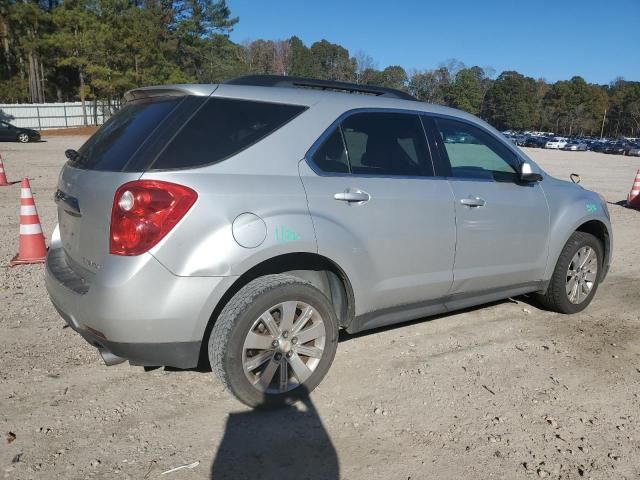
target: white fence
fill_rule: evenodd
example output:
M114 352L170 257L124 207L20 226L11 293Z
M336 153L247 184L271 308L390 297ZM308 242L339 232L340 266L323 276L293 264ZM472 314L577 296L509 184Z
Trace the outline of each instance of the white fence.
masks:
M119 105L113 102L99 101L86 101L86 119L80 102L29 104L0 104L0 119L5 120L19 127L30 128L39 130L78 127L86 125L101 125L116 111Z

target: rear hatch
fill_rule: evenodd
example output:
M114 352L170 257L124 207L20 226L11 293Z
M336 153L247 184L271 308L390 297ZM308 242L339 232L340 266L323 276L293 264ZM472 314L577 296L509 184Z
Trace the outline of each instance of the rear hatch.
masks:
M221 162L254 145L306 110L308 106L213 96L216 85L203 92L204 86L195 86L196 92L169 92L165 89L141 89L130 92L126 98L132 100L98 130L78 151L68 153L69 160L62 170L58 185L57 199L61 241L67 265L89 281L101 266L109 252L110 223L115 191L125 183L140 179L145 172L195 168Z
M65 253L64 258L68 266L89 281L101 265L109 251L109 233L111 213L115 191L124 183L139 179L149 164L166 145L175 133L207 98L202 96L185 95L181 92L163 91L158 95L147 95L129 102L102 126L77 152L68 151L69 160L60 173L56 195L61 243Z

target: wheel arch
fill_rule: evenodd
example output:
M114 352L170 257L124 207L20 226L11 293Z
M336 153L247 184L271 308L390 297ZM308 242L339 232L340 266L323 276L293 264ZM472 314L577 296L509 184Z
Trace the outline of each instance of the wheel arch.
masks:
M599 239L602 244L604 252L603 265L603 269L601 279L602 281L604 279L607 273L610 262L611 248L611 236L608 227L602 222L599 220L593 219L583 223L576 228L575 231L579 231L591 234L592 235Z
M612 249L612 239L609 225L600 219L592 217L590 218L584 218L574 224L572 228L567 230L565 235L561 242L557 240L552 243L545 279L550 280L561 253L572 234L578 231L588 233L596 237L602 244L604 252L603 265L601 280L604 280L609 268Z
M283 254L266 260L254 266L239 276L223 295L212 312L204 332L200 348L199 365L205 367L208 363L208 338L213 327L222 310L234 295L247 284L258 277L270 274L281 274L286 273L300 278L309 282L328 296L335 309L340 328L347 327L354 317L355 305L353 289L350 280L342 268L336 263L330 259L317 253L299 252Z

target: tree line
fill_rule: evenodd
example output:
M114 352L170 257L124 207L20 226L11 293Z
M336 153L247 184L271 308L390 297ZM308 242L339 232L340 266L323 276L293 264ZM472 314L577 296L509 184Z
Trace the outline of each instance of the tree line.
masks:
M237 76L251 73L301 76L396 88L409 92L420 100L459 108L480 116L499 129L551 131L560 134L600 135L601 131L607 136L640 136L640 83L619 78L606 85L589 84L579 76L553 83L509 71L498 74L490 67L466 66L458 60L450 60L433 69L406 71L403 67L395 65L380 69L369 55L361 51L352 54L341 45L323 39L308 46L295 36L285 40L257 40L241 44L230 41L229 34L239 20L222 0L0 0L0 103L91 100L120 98L128 89L147 85L173 83L218 83Z

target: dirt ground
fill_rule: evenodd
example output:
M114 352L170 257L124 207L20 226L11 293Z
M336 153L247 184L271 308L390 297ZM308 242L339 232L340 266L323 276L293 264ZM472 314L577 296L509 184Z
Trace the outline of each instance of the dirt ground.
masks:
M152 370L122 364L106 368L95 351L62 322L47 299L41 265L10 269L5 267L18 248L19 185L0 187L0 476L12 479L161 478L165 479L284 478L327 480L346 479L566 478L631 479L640 477L640 213L615 205L629 193L640 159L591 153L529 150L529 154L551 173L565 179L572 172L581 173L583 185L601 192L610 203L615 247L613 267L591 306L583 313L568 317L543 311L521 298L354 336L343 335L332 370L307 404L279 412L250 412L226 393L210 372ZM45 232L50 236L56 221L52 197L65 148L80 146L84 137L52 137L44 144L0 144L10 181L29 175ZM192 467L161 475L165 471L184 464Z
M46 138L58 136L90 136L98 130L98 127L94 126L88 126L84 127L64 128L57 129L43 130L41 132L42 137Z

